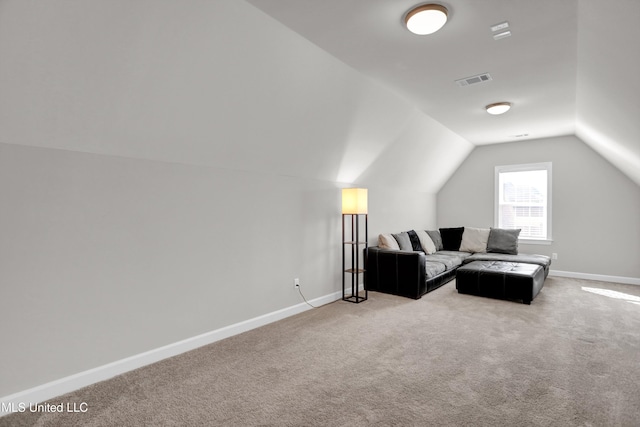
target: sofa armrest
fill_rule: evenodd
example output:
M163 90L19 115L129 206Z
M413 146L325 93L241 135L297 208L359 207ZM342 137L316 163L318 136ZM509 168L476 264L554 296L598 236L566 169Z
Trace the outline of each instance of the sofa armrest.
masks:
M365 257L365 264L366 274L365 285L366 289L404 296L416 299L421 297L426 291L425 263L426 259L423 252L388 250L374 246L368 248Z

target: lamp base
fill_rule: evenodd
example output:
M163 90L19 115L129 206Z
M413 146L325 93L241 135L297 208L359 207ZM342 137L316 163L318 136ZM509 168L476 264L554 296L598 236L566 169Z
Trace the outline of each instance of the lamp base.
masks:
M359 295L350 295L352 296L345 297L341 300L353 303L359 303L367 300L367 298L365 295L364 297Z

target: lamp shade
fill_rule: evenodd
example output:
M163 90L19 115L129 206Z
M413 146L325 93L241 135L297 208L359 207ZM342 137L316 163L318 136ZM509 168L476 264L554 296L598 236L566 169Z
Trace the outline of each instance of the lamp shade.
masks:
M359 188L342 189L342 214L368 214L368 193L367 189Z

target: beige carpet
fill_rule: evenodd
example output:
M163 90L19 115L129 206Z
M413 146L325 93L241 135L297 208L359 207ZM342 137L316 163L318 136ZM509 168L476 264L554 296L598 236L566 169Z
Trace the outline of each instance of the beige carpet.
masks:
M51 403L87 403L86 414L32 413L13 414L0 419L0 426L118 426L122 425L301 426L640 426L640 294L640 286L612 284L549 277L544 288L531 305L456 294L454 281L416 301L372 292L369 301L358 305L336 302L54 399ZM589 293L583 287L596 288Z

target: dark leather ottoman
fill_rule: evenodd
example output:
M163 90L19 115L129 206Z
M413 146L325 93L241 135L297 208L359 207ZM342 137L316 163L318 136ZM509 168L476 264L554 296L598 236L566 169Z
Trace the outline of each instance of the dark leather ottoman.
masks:
M545 277L543 268L539 265L498 261L475 261L458 268L456 275L456 289L461 293L510 300L520 300L526 304L530 304L543 287Z

